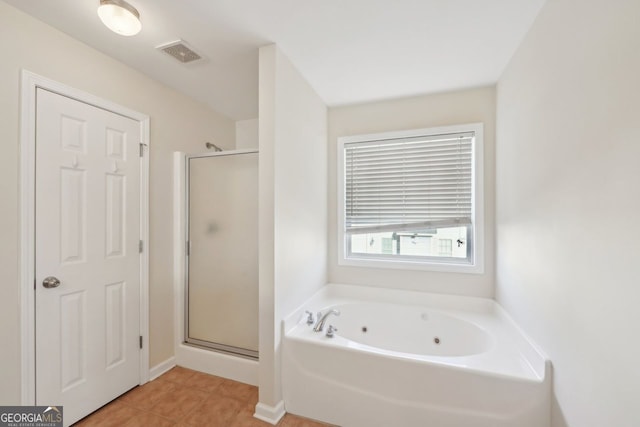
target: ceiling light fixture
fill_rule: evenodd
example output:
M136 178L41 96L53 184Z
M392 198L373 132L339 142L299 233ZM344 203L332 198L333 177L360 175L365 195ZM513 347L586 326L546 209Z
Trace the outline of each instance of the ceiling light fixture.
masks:
M106 26L115 33L126 36L132 36L140 32L142 26L140 20L140 16L137 10L124 0L100 0L100 5L98 8L98 15L105 26Z

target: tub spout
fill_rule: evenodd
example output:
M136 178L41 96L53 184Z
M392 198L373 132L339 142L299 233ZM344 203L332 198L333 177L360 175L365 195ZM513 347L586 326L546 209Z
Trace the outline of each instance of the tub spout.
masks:
M320 332L323 330L326 319L332 314L334 314L338 317L340 315L340 311L335 309L331 309L323 315L321 317L319 312L318 320L316 324L313 328L314 332Z

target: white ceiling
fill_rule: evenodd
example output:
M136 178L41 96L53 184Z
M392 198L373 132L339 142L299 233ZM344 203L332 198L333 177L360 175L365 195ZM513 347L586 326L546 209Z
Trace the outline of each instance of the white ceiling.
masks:
M137 36L123 37L111 32L101 24L96 12L100 0L4 0L10 4L111 56L237 120L257 117L258 101L258 47L275 42L298 68L328 105L333 106L459 89L495 83L546 0L192 0L128 0L140 12L143 29ZM182 38L207 59L203 62L183 65L154 47Z

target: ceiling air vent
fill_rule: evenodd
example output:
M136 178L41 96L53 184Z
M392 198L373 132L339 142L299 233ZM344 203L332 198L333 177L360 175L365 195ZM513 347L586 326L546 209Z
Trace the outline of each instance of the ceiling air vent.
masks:
M191 48L182 40L178 40L173 42L156 47L158 49L165 52L179 61L183 63L187 63L199 60L203 58Z

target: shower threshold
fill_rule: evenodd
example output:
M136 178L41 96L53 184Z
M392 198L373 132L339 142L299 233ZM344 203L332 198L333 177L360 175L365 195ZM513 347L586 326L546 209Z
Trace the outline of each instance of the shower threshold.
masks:
M207 350L253 360L259 360L259 352L253 350L236 347L197 339L193 338L189 338L183 343L186 345Z

